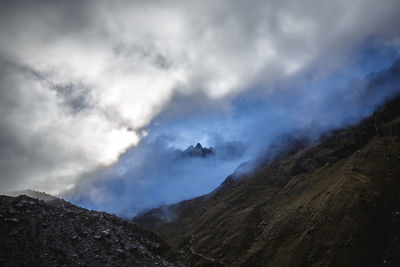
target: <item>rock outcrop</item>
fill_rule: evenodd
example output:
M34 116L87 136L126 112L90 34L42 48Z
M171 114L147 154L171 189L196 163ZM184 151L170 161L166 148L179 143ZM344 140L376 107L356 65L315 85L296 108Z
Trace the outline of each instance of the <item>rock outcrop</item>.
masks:
M107 213L91 211L78 207L60 199L48 195L38 194L45 197L47 201L40 200L23 195L16 197L0 196L0 266L184 266L178 262L169 246L154 233L135 224Z

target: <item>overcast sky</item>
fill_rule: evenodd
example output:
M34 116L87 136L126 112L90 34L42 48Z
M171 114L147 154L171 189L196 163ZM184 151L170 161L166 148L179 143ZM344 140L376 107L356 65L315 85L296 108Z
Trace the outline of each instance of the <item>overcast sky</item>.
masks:
M368 72L386 68L398 57L400 44L400 0L294 1L119 1L0 1L0 187L2 191L30 188L57 194L76 188L87 175L93 180L93 174L117 163L120 155L135 148L146 136L170 135L177 137L165 146L182 148L198 141L211 145L222 141L233 141L244 136L237 124L252 125L249 116L262 117L264 113L296 115L290 101L321 96L323 90L346 86L346 81L365 76ZM241 107L260 107L263 112L244 116ZM257 104L246 103L246 99L264 100ZM271 120L282 131L287 125ZM227 133L225 126L236 125ZM296 123L300 125L305 120L297 118Z

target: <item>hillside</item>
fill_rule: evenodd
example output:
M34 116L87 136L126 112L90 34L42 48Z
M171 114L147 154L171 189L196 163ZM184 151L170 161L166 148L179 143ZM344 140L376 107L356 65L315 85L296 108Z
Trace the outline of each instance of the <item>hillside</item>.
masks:
M186 257L190 265L269 266L400 266L400 98L396 98L354 127L334 131L312 146L297 145L283 152L273 162L266 162L253 173L236 178L228 177L218 189L211 194L152 210L133 220L152 229L174 245L179 252Z
M230 176L213 192L204 196L152 210L138 218L132 223L107 213L91 211L76 206L62 199L31 190L14 193L15 197L0 195L0 266L52 266L56 265L111 266L240 266L399 266L400 259L400 97L390 102L354 127L335 131L321 138L318 143L310 145L299 140L292 141L273 161L267 159L252 173L236 177ZM149 228L158 234L144 228L137 223Z
M23 195L16 197L0 196L0 266L183 266L176 259L173 252L166 243L155 234L132 223L107 213L91 211L73 205L63 200L45 194L32 191L26 192L46 199L45 201Z

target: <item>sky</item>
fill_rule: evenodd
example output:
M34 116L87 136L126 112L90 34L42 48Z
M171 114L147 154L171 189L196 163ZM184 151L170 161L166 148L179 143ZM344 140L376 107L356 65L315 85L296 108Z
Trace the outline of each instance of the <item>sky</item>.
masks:
M132 216L143 210L210 192L243 162L253 159L264 153L286 133L306 132L312 139L333 128L350 125L367 116L386 98L396 93L396 86L385 84L366 97L362 95L370 82L398 58L400 49L400 0L296 1L111 1L44 1L16 1L0 1L0 187L0 191L22 190L29 188L63 196L86 207ZM177 161L174 157L176 150L198 143L216 148L217 154L212 158ZM240 153L228 156L231 146L239 147Z

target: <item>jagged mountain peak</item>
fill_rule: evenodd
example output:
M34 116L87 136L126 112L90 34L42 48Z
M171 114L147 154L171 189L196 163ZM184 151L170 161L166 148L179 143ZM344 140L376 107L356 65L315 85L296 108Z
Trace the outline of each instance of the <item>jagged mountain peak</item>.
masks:
M203 146L199 143L197 143L195 147L195 149L203 149Z
M196 146L191 145L186 148L181 154L181 157L184 158L188 158L201 157L203 158L215 153L212 147L206 148L208 147L204 147L199 143L197 143Z

